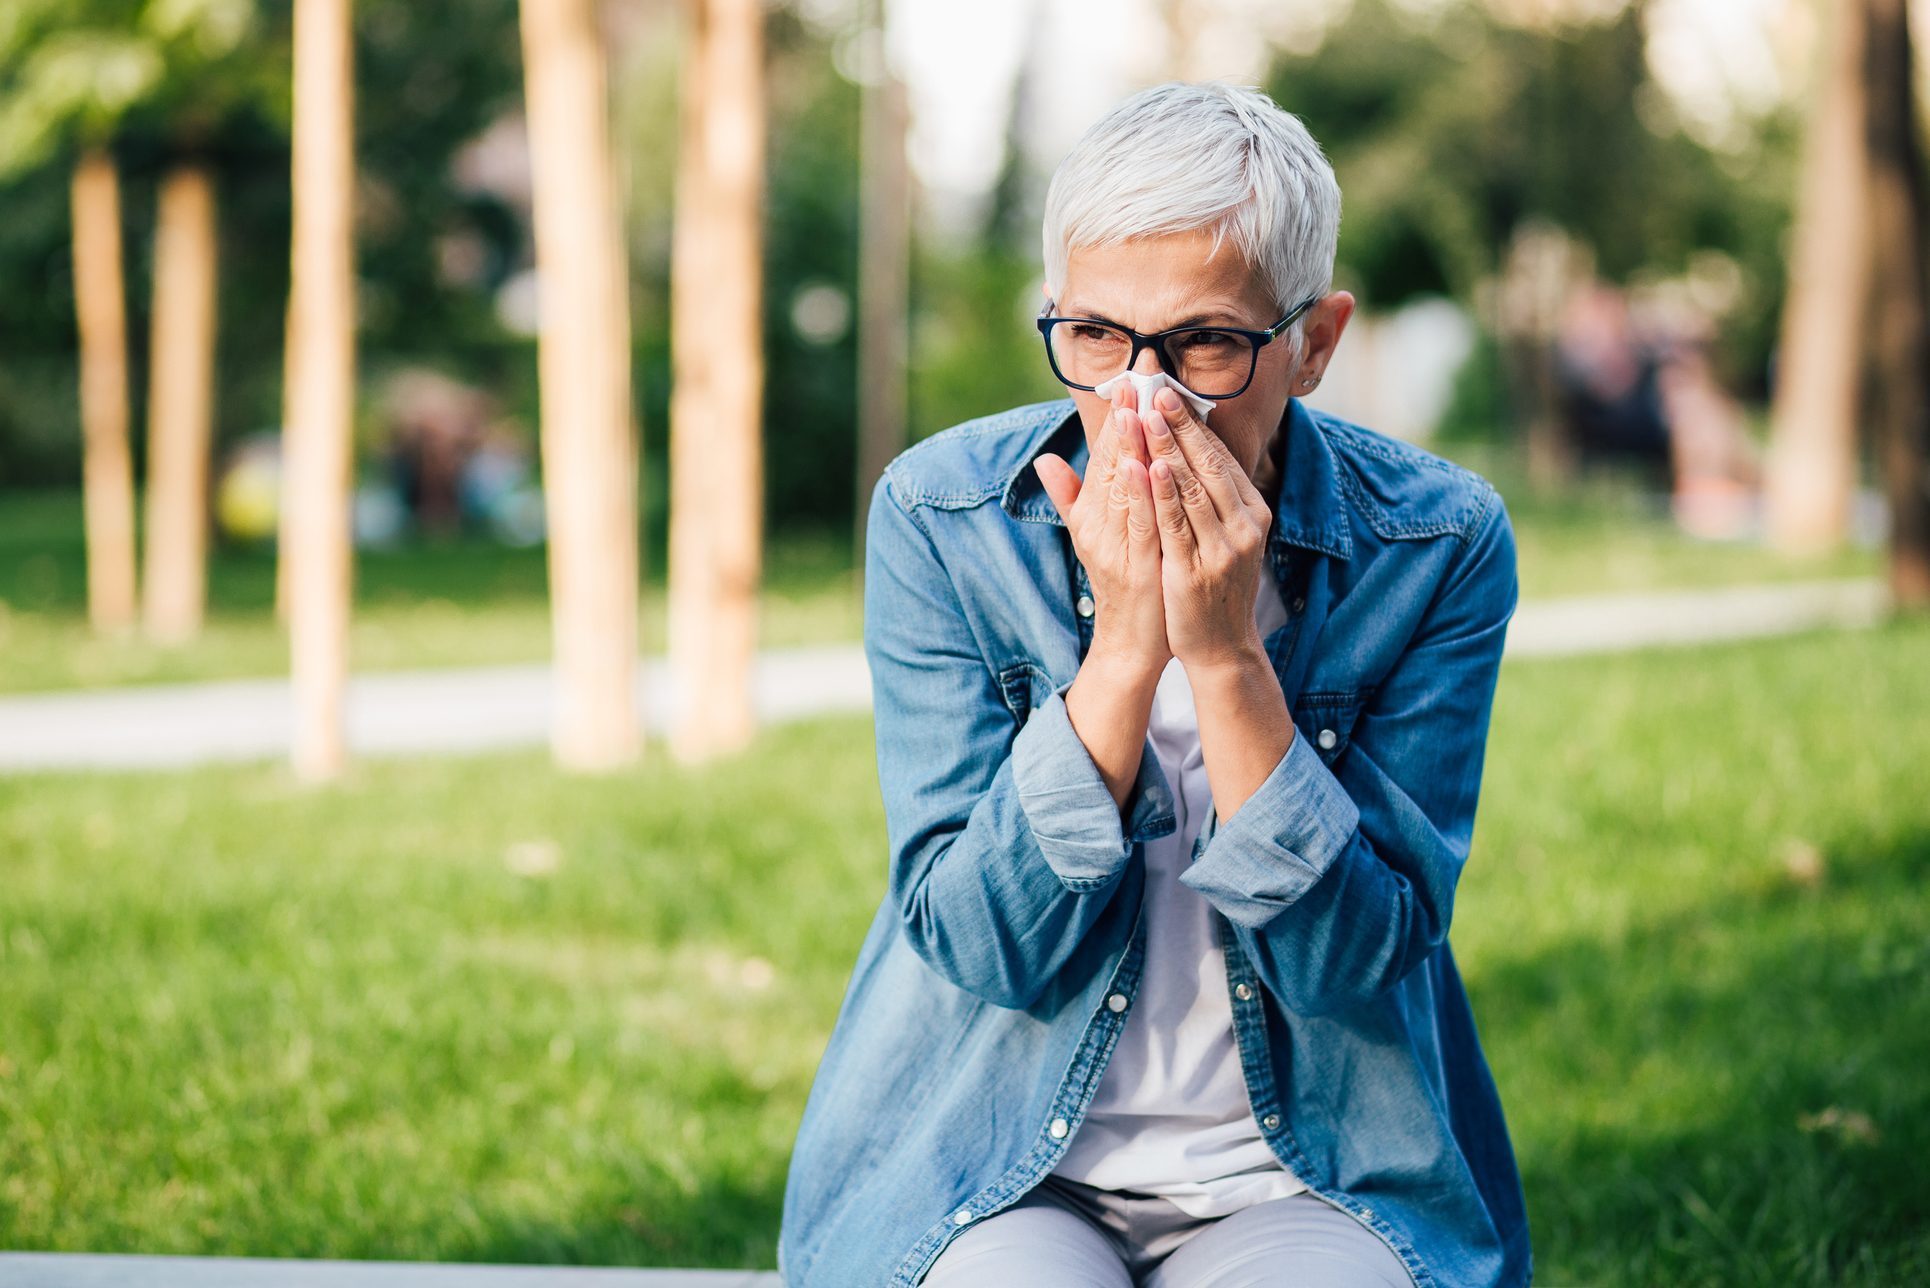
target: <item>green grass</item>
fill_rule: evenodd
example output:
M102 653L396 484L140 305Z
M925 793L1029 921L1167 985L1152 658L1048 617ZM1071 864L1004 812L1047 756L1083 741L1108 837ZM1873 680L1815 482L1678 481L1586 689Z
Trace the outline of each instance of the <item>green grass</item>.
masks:
M1930 756L1930 623L1919 619L1868 634L1818 635L1714 649L1508 665L1497 704L1476 845L1457 911L1455 940L1521 1153L1541 1267L1548 1283L1889 1284L1930 1281L1930 1184L1920 1164L1930 1142L1930 809L1921 784Z
M268 550L218 548L210 563L210 618L203 639L188 647L163 647L138 638L101 638L86 625L83 546L77 493L0 491L0 692L283 674L288 663L285 636L272 617L274 563ZM1751 544L1700 541L1683 533L1614 477L1591 480L1560 501L1535 497L1502 458L1474 456L1456 453L1503 488L1516 528L1523 597L1871 575L1881 570L1881 552L1855 546L1817 559L1790 558ZM359 554L355 573L357 601L351 629L350 664L359 671L539 661L551 652L543 550L516 550L468 540ZM857 640L861 630L861 589L844 542L823 538L788 537L770 542L759 627L766 646ZM642 647L660 652L665 634L661 577L647 580L639 617Z
M790 1139L886 872L868 724L839 719L776 730L744 757L697 772L654 758L614 779L558 777L540 754L361 764L340 787L305 792L274 765L154 775L32 775L0 781L0 1247L76 1250L616 1264L771 1266ZM1930 621L1713 648L1505 664L1472 859L1459 891L1454 935L1525 1174L1540 1282L1555 1284L1890 1284L1930 1280L1930 899L1930 807L1921 776L1930 759Z

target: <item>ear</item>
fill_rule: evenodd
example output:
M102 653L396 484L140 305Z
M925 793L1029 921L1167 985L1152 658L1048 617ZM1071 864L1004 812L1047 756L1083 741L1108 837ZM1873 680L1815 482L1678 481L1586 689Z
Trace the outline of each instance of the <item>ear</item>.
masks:
M1310 310L1305 330L1307 346L1301 365L1302 374L1310 373L1316 376L1324 372L1355 309L1355 299L1348 291L1335 291Z

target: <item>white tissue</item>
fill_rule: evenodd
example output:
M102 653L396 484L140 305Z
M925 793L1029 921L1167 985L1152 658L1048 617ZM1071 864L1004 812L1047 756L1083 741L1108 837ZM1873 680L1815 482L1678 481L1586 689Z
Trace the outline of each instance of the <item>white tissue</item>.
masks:
M1160 387L1169 385L1192 410L1195 417L1203 421L1216 403L1194 393L1162 371L1147 374L1136 371L1126 371L1096 386L1092 392L1110 400L1122 380L1130 380L1138 394L1137 412L1143 417L1154 410L1153 397Z

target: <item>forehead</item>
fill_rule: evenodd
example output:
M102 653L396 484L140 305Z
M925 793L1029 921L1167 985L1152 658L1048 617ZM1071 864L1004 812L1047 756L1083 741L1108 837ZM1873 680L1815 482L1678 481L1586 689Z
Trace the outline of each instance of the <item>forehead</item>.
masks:
M1076 247L1069 251L1061 306L1068 310L1156 328L1178 324L1181 318L1202 313L1222 313L1251 320L1270 306L1268 295L1229 234L1214 248L1211 229L1130 239L1113 245Z

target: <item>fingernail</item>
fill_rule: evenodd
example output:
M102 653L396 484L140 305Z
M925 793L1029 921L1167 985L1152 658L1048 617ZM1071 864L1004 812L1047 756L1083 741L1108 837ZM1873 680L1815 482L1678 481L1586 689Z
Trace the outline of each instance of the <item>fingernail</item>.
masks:
M1157 436L1163 437L1169 434L1169 427L1164 416L1156 409L1154 413L1145 418L1145 424L1151 433Z
M1181 408L1181 402L1176 392L1169 388L1163 388L1156 394L1155 403L1161 410L1169 412L1178 412Z

